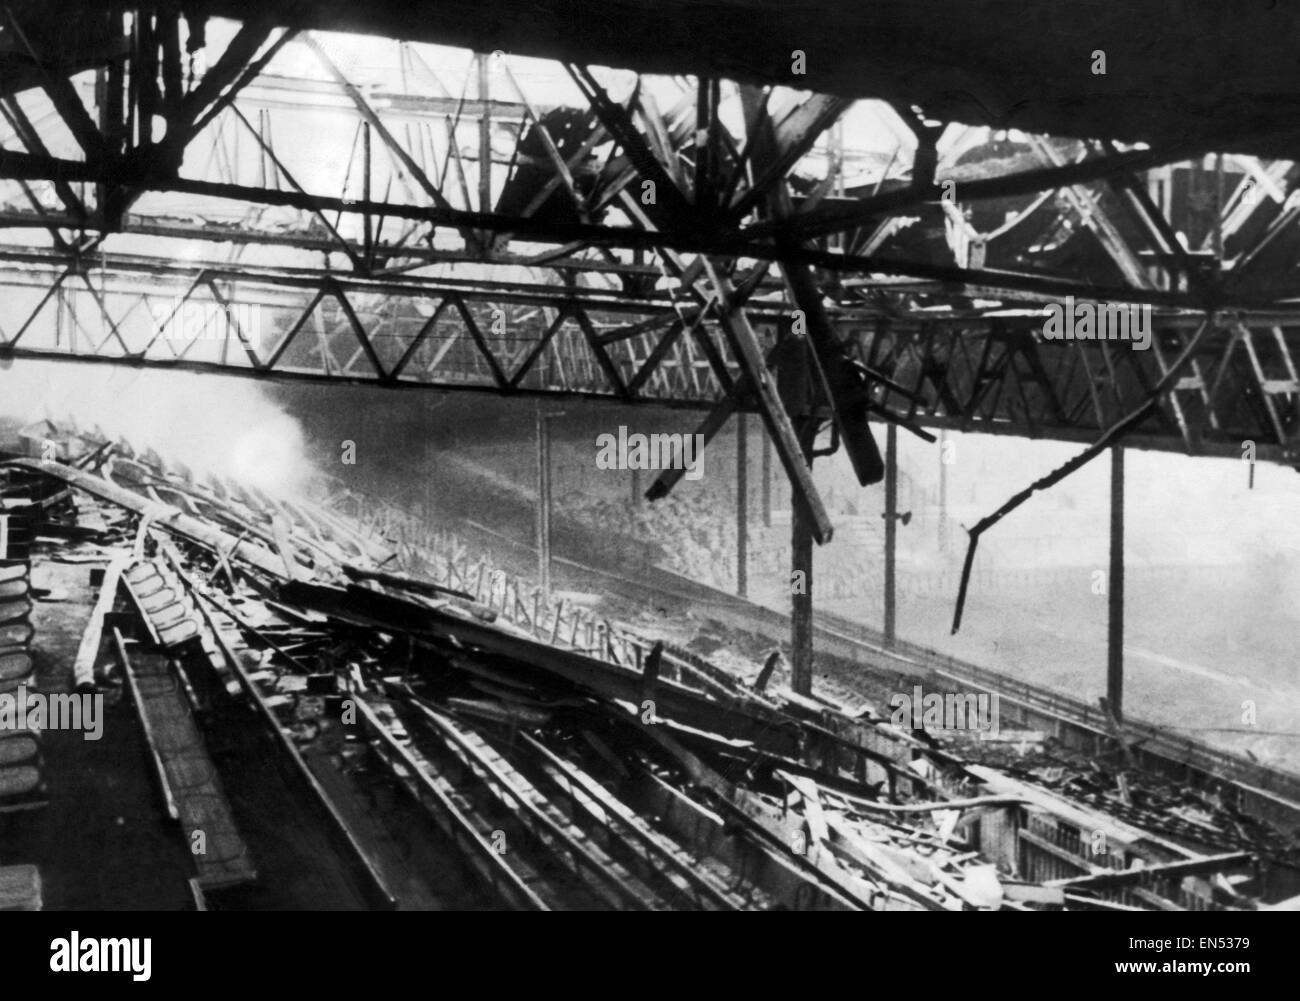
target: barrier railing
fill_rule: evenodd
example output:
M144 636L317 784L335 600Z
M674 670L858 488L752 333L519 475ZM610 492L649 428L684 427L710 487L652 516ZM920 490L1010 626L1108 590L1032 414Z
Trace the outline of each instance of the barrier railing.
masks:
M445 528L435 528L392 503L372 498L346 488L338 490L326 505L354 520L377 542L393 547L397 564L404 572L417 574L441 586L461 592L541 642L563 647L620 667L641 671L656 642L631 632L565 597L547 601L536 583L504 570L479 555L457 533ZM736 687L725 683L718 669L699 663L689 652L664 644L660 675L704 691ZM355 518L354 512L371 512L368 518Z
M471 549L458 535L445 529L435 529L409 515L395 505L345 489L339 492L360 510L374 513L361 523L377 533L382 525L390 544L396 535L399 565L433 572L437 583L466 590L508 620L550 643L560 642L611 663L641 669L650 646L649 642L614 626L577 605L560 601L544 607L528 586L481 559L471 560ZM1172 734L1152 724L1126 718L1124 734L1145 753L1153 753L1205 773L1300 804L1300 777ZM1063 694L972 664L928 647L899 640L892 651L919 661L930 669L945 672L1033 708L1104 735L1110 732L1109 721L1100 708ZM860 640L885 653L882 637L872 629L831 614L819 613L819 624ZM703 682L702 672L685 664L682 651L672 650L674 665ZM494 572L500 574L510 583L495 583L496 590L483 591ZM437 554L429 565L421 566L422 553ZM718 596L733 604L737 599L718 591ZM769 611L752 605L757 613ZM376 533L377 542L386 537Z

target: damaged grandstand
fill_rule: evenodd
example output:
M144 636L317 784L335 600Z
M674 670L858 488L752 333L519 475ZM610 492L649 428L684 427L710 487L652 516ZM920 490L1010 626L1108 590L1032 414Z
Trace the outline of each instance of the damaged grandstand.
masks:
M86 865L67 838L41 840L41 817L76 808L84 818L100 815L129 770L144 773L176 886L193 908L313 905L409 909L445 905L450 871L459 872L458 905L530 909L1249 910L1294 906L1300 867L1295 841L1297 781L1241 758L1190 752L1130 726L1124 740L1004 679L983 679L1001 697L1000 732L959 735L899 724L880 696L905 680L942 692L966 667L913 648L888 654L857 637L866 665L854 687L818 678L811 696L795 694L779 653L760 663L735 653L716 661L562 598L547 602L532 583L497 567L465 539L344 491L309 503L189 470L121 441L47 422L8 442L0 474L7 548L0 563L0 691L104 693L120 740L133 739L137 756L105 761L107 744L34 728L0 730L0 832L40 862L6 871L10 898L66 906ZM111 770L117 782L60 790L70 772L44 766L50 757ZM317 872L307 881L293 852L311 853ZM142 881L118 890L148 895Z
M8 0L0 6L0 910L36 911L23 930L87 913L261 912L262 932L229 917L240 976L267 942L297 978L281 929L362 956L364 938L274 917L302 911L772 910L1106 912L1105 934L1164 944L1163 912L1300 911L1300 478L1300 90L1295 77L1300 8L1278 3L880 0L814 8L782 0L320 0ZM1060 964L1053 977L1117 957L950 938L956 953ZM189 963L188 923L154 921L137 938ZM875 951L893 934L931 965L935 939L889 921ZM386 957L396 951L387 923L360 920ZM49 935L70 952L90 924Z

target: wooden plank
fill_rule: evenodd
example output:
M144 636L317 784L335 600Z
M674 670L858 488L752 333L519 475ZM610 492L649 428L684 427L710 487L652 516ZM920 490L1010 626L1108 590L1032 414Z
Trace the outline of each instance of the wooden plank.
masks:
M184 579L196 598L196 605L211 632L218 651L254 709L262 719L266 729L281 748L310 792L314 796L361 867L371 896L384 909L396 909L396 895L390 890L374 861L303 758L302 754L248 675L210 608L209 603L238 627L247 628L236 616L233 609L223 600L194 590L191 581Z
M780 845L789 850L795 841L794 836L797 830L793 818L783 816L750 791L729 781L656 727L650 726L645 731L650 738L678 760L696 784L711 791L727 810L730 819L738 820L751 836L770 845ZM809 853L805 856L791 851L790 859L810 877L863 910L874 910L879 889L840 865L830 853Z
M122 575L132 560L131 553L120 553L111 560L106 569L97 599L80 641L73 665L73 671L76 690L82 692L94 690L96 686L94 678L94 667L101 646L105 616L113 607Z
M150 715L145 712L135 673L132 669L130 659L126 651L125 641L119 629L113 628L113 637L115 648L127 682L127 686L145 734L146 742L163 797L167 815L174 821L179 821L180 815L166 769L158 752L158 746Z
M153 514L151 526L179 535L215 551L225 552L228 557L248 563L277 580L285 578L283 564L274 554L242 538L238 538L213 527L205 521L190 516L169 505L159 504L95 475L59 463L30 459L15 459L7 461L4 466L21 468L62 480L76 488L139 515Z
M1211 856L1205 856L1173 862L1148 865L1142 867L1119 870L1085 876L1047 881L1045 885L1073 889L1097 889L1136 885L1155 878L1171 878L1197 873L1216 872L1224 869L1254 863L1254 856L1244 851Z

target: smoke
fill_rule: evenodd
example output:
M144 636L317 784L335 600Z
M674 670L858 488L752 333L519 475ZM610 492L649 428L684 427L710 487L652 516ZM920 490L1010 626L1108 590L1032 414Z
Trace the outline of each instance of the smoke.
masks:
M124 437L137 449L151 448L165 459L180 462L199 475L214 473L275 493L292 494L303 490L312 474L300 423L267 397L264 387L242 378L106 366L81 366L67 363L20 360L0 370L0 415L29 423L47 417L59 422L71 418L84 429L99 427L111 438Z

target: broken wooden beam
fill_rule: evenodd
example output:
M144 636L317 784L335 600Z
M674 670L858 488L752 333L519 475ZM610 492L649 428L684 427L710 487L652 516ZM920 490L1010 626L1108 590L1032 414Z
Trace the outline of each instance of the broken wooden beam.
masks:
M96 688L94 673L95 665L101 646L105 617L113 608L122 574L131 561L131 554L124 552L115 556L106 568L97 599L81 639L73 665L74 684L77 692L90 692Z
M156 502L92 474L55 462L26 459L16 459L5 462L4 466L21 468L61 480L80 490L139 515L154 514L153 526L188 539L209 549L226 553L228 557L245 562L277 580L285 578L284 568L277 556L267 550L215 528L203 520L185 514L174 507Z
M1108 889L1127 886L1135 886L1153 878L1171 878L1207 872L1216 872L1224 869L1253 863L1256 858L1249 852L1235 852L1218 855L1200 857L1076 877L1046 881L1044 885L1072 889Z

